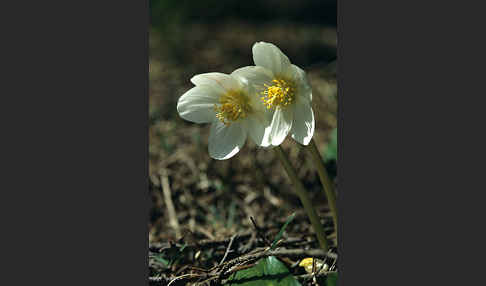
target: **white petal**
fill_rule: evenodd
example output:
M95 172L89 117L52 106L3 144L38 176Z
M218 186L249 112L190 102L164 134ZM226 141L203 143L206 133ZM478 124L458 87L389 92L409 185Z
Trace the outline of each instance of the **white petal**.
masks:
M191 89L182 95L179 99L177 105L177 110L180 116L184 119L192 122L199 123L204 123L211 122L215 119L214 105L218 102L219 98L218 94L214 92L214 89L208 86L196 86Z
M208 145L208 150L211 157L215 159L222 160L228 159L237 154L244 144L246 140L247 134L246 129L242 128L241 123L235 122L229 125L225 125L220 121L216 119L211 126Z
M238 69L232 72L231 75L235 76L246 82L250 85L255 86L261 86L263 90L264 84L270 84L274 77L272 72L264 67L258 66L247 66Z
M293 107L294 109L294 116L293 121L292 128L290 132L292 138L301 144L308 145L313 136L315 127L315 123L313 111L311 106L309 103L302 101L297 101Z
M292 127L293 115L292 108L283 108L277 107L273 115L273 118L271 123L270 138L271 136L272 145L277 146L281 144L284 140L288 134Z
M272 71L275 75L279 75L290 66L290 61L286 55L276 46L274 44L262 42L258 42L253 45L252 49L253 57L255 65L264 67Z
M230 75L232 75L238 78L243 82L244 82L247 88L246 90L249 97L249 102L253 110L258 113L262 113L267 112L266 108L261 99L263 91L266 90L265 84L270 85L272 84L273 75L272 72L262 67L250 66L252 67L244 67L236 70Z
M265 122L264 117L250 116L245 121L245 127L248 131L248 134L255 144L262 147L267 147L271 145L270 134L270 130L271 130L269 122Z
M226 74L222 73L213 72L211 73L200 74L191 78L191 82L197 86L200 85L208 85L221 92L224 92L229 90L241 88L241 84L236 78Z
M300 96L304 97L306 99L310 102L312 101L312 89L309 82L307 77L305 71L300 68L297 66L292 64L285 73L295 82L297 86L297 90Z

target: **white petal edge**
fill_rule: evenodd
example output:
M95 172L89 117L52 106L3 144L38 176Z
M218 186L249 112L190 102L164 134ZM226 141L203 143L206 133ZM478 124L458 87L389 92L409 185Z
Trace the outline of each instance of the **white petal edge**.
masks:
M277 146L281 144L289 133L292 127L293 115L292 108L283 108L277 107L273 115L270 130L270 137L272 146Z
M271 130L269 122L265 122L263 117L251 116L244 121L245 127L248 131L248 135L255 144L261 147L267 147L271 145L270 134L270 130Z
M219 101L219 95L215 93L214 89L208 86L196 86L191 89L182 95L179 99L177 105L177 110L180 116L181 117L186 120L197 123L205 123L212 122L215 118L214 105Z
M290 61L286 55L276 46L274 44L263 42L257 42L252 46L253 59L256 66L261 66L270 70L276 75L280 75L283 71L287 70L290 65Z
M208 141L208 147L209 155L213 158L219 160L225 160L230 158L237 154L244 144L246 140L247 136L247 131L242 126L239 122L235 122L229 125L224 125L220 120L215 120L211 126L210 133Z
M315 127L315 121L313 111L311 106L309 103L302 101L297 101L293 107L294 109L294 116L293 121L292 128L290 132L292 138L299 143L303 145L308 145L313 136Z
M227 91L241 88L241 84L238 79L230 75L222 73L214 72L210 72L212 73L208 73L200 74L196 75L191 78L191 82L197 86L202 85L207 85L212 87L222 93Z
M310 102L312 101L312 89L309 82L307 77L306 72L299 67L295 65L292 64L286 72L285 72L288 77L292 78L292 80L296 83L299 96L301 96L305 98Z
M270 84L274 77L272 71L260 66L247 66L238 69L232 72L231 75L237 77L241 80L247 82L248 84L263 90L265 84Z
M250 100L250 103L255 113L268 113L263 102L261 99L263 91L266 89L265 84L270 85L273 79L273 75L271 71L262 67L248 66L233 71L231 75L237 77L247 88L246 90ZM271 117L266 121L271 122Z

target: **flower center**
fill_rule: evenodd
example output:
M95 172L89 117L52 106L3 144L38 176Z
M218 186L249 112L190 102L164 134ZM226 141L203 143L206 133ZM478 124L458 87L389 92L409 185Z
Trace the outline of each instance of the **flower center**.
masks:
M226 125L229 125L232 121L236 121L240 118L245 118L251 111L251 107L249 103L249 98L244 93L240 91L232 90L221 96L219 100L220 105L219 106L215 104L214 109L216 112L216 117L222 122Z
M272 81L272 85L263 84L266 89L262 93L263 97L261 99L268 109L278 106L286 106L292 103L295 93L295 87L292 81L281 79L283 78L277 78Z

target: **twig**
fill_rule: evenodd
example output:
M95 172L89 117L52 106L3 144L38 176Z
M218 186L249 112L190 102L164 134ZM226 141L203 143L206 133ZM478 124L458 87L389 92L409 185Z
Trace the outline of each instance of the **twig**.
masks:
M224 238L226 239L212 240L208 240L206 239L198 241L196 244L187 244L185 249L196 249L201 250L208 249L220 246L227 245L232 238ZM151 243L149 246L149 250L152 252L159 253L168 248L170 248L170 243ZM234 242L239 242L247 239L252 236L253 231L249 231L240 235L236 237Z
M209 249L217 247L221 247L228 244L231 238L224 238L226 239L214 240L203 240L199 241L195 244L187 244L185 248L186 250L193 249L202 250ZM235 238L233 243L242 243L243 241L250 240L241 249L241 253L245 253L249 251L254 242L252 241L256 238L257 234L255 231L249 231L239 235ZM309 241L299 237L288 237L285 241L280 244L280 246L297 245L307 245L312 244L316 241L311 233L305 235L309 235L313 238ZM171 244L165 242L163 243L149 243L149 252L156 253L161 253L165 250L171 248ZM265 245L269 246L268 240Z
M164 199L167 207L169 218L170 225L174 228L176 235L177 239L181 237L181 233L179 224L177 218L176 212L174 206L171 196L171 192L169 183L168 178L167 171L164 167L161 171L161 184L162 190L164 194Z
M149 277L149 285L167 285L170 281L170 279L164 276L152 276L154 277Z
M256 233L254 232L252 232L251 236L247 243L241 246L239 249L241 253L247 253L251 248L256 239Z
M222 265L216 267L218 270L220 276L227 276L232 273L232 267L235 265L241 265L256 261L262 258L269 257L267 256L286 257L300 258L311 257L320 258L322 259L328 257L328 258L337 259L337 254L325 251L321 249L283 249L271 250L265 249L256 253L252 253L238 257L225 263Z
M262 232L261 228L257 225L253 217L251 216L250 215L250 219L256 231L258 236L264 241L266 245L270 246L271 244L271 243Z
M197 227L196 225L196 230L203 234L210 240L215 240L215 237L207 230L203 227L199 225Z
M322 259L326 258L337 259L338 255L335 253L325 251L321 249L278 249L273 251L269 251L265 256L280 256L298 258L309 257L313 257Z
M167 284L167 286L169 286L174 282L181 279L188 277L195 276L200 276L202 275L191 273L187 273L189 274L186 274L176 277Z
M236 234L232 236L229 243L225 253L222 259L219 264L220 265L224 262L227 256L230 251L231 247L233 243L233 242L237 236L237 234Z
M315 277L318 278L322 278L327 276L332 273L335 273L335 271L323 271L323 270L316 273L307 274L299 275L294 276L301 282L302 282L306 281Z
M337 254L325 251L321 249L285 249L269 250L269 248L264 248L248 254L240 256L226 262L222 259L222 263L208 270L201 270L205 273L197 274L187 274L174 278L169 284L174 282L176 280L186 278L190 276L193 277L197 277L207 279L206 281L214 281L219 286L218 282L224 281L233 273L252 266L260 259L270 256L274 256L282 258L288 257L300 259L307 257L311 257L323 259L328 258L333 259L337 259ZM227 251L232 247L229 244ZM233 241L237 238L234 236L233 240Z

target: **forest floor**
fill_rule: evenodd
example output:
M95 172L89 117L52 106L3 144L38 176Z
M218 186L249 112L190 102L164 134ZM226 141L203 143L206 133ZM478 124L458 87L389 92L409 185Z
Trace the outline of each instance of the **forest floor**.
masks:
M328 265L323 276L337 271L336 260L337 255L335 230L318 176L306 150L288 137L282 145L311 197L332 246L329 252L321 251L306 215L281 164L271 150L259 148L249 140L238 154L229 160L220 161L211 159L207 151L209 125L194 124L183 120L177 115L176 106L178 98L193 86L189 80L195 74L215 71L230 73L237 68L253 64L251 50L253 43L263 41L275 43L296 64L306 71L313 89L313 106L316 122L314 139L321 153L325 156L332 132L337 126L337 103L336 70L332 63L336 57L336 31L333 27L287 24L258 25L241 22L233 22L226 25L192 24L182 27L173 27L170 33L150 32L149 83L150 124L149 129L149 160L151 208L149 226L149 272L152 285L180 285L207 284L216 285L225 283L232 273L255 264L260 258L276 256L303 285L311 285L315 279L299 263L304 258L313 257ZM289 216L295 212L295 217L286 227L278 247L272 251L268 249ZM335 179L336 159L325 161L329 172Z

